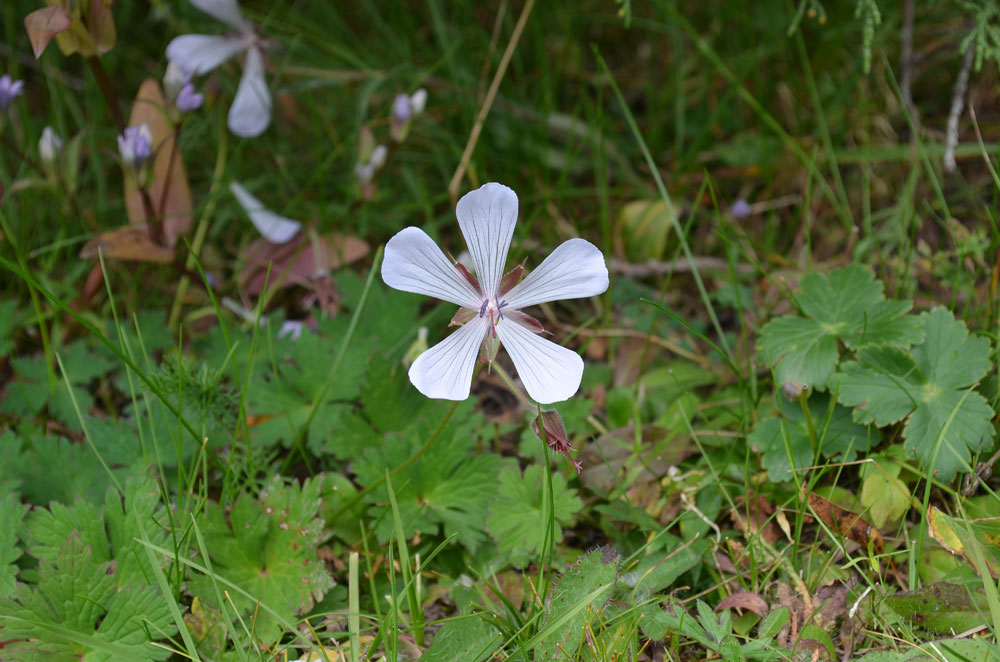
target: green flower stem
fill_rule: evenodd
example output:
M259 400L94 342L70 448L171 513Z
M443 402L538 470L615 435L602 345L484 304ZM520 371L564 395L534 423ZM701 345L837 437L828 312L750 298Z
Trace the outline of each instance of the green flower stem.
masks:
M527 395L516 386L507 372L496 362L492 362L490 367L505 383L509 389L529 411L535 409L539 406L530 400Z
M185 265L187 271L192 272L198 264L198 257L203 247L208 228L208 220L213 217L217 196L218 187L225 170L228 133L223 128L219 133L220 142L211 185L207 201L198 222L195 235ZM191 282L187 274L184 274L179 282L168 320L168 328L173 329L177 328L184 301ZM179 142L179 130L174 140L174 146Z
M38 293L30 280L25 280L34 308L38 327L43 346L50 389L50 393L54 393L58 383L54 369L55 359L45 322L45 318ZM29 268L19 247L4 214L0 210L0 229L11 246L18 264L24 273L29 273Z

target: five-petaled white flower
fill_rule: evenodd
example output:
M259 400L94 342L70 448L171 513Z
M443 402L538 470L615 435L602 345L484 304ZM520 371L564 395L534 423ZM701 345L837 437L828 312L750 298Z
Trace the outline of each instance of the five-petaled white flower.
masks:
M244 137L256 137L265 131L271 120L272 100L266 83L261 38L254 30L253 25L243 17L236 0L190 0L191 4L235 29L237 33L224 36L193 34L176 37L167 46L166 56L183 70L195 75L207 73L241 52L246 51L243 72L236 95L228 113L228 127L234 134Z
M518 200L513 190L498 183L489 183L461 197L455 211L472 259L475 276L460 264L453 263L424 231L409 226L392 237L386 246L381 272L386 284L396 289L432 296L462 306L451 322L460 326L457 331L419 356L409 368L409 379L420 392L429 397L461 401L469 396L473 369L481 346L488 361L494 358L499 345L505 347L529 395L541 405L566 400L579 389L584 363L577 353L541 337L542 325L520 309L554 300L594 296L605 291L610 281L602 252L592 244L578 237L564 242L522 280L523 271L519 266L504 276L504 267L518 213Z

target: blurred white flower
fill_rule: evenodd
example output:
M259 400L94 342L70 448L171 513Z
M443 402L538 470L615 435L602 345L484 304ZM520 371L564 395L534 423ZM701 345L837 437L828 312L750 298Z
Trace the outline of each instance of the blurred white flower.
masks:
M234 181L230 185L230 190L244 210L259 233L268 241L274 244L284 244L291 240L301 230L301 223L279 215L268 209L238 182Z
M39 156L43 164L49 167L55 164L61 151L63 143L61 138L50 126L46 126L43 130L38 146Z
M256 137L265 131L271 120L272 101L266 82L261 38L254 30L252 24L243 17L236 0L190 0L194 6L232 27L237 32L221 36L194 34L175 37L168 46L166 53L168 58L182 69L197 75L207 73L238 54L245 52L243 73L235 97L228 114L228 126L233 133L242 137Z
M387 159L388 151L385 145L379 144L374 147L366 163L358 163L355 167L355 171L359 184L363 188L372 182L375 173L385 165Z
M125 127L124 133L118 136L118 147L123 162L126 166L138 170L142 165L152 154L153 149L151 133L148 124L144 123L138 126Z
M584 363L577 353L540 337L541 325L520 309L548 301L594 296L607 290L609 278L603 255L597 247L582 239L570 239L559 246L535 269L518 282L518 268L504 277L504 267L518 213L516 192L501 184L489 183L465 195L457 204L456 214L475 266L475 276L463 267L452 263L424 231L409 226L392 237L386 246L381 272L384 282L395 289L432 296L462 306L451 322L460 326L453 334L422 354L410 365L409 379L420 392L429 397L463 401L470 393L473 369L481 346L488 361L493 359L500 344L506 348L529 395L541 405L568 399L579 389Z
M184 85L188 83L191 77L190 74L186 73L174 60L169 61L163 77L163 88L165 97L168 102L173 102L177 97Z

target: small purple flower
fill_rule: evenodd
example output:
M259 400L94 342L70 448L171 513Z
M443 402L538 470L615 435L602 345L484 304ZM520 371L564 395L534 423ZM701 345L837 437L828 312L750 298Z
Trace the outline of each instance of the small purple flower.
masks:
M737 220L742 220L748 217L753 211L751 205L744 199L740 198L735 201L730 208L730 214Z
M128 166L138 170L146 159L152 155L152 138L150 130L147 124L144 123L138 126L131 126L126 128L123 134L118 137L119 152L124 163Z
M201 106L204 100L203 94L197 93L192 83L185 83L182 87L176 97L175 104L178 109L181 113L187 113L195 110Z
M410 121L413 115L410 97L405 94L398 94L394 99L392 106L392 120L401 124Z
M0 112L6 111L12 101L23 93L23 88L24 82L21 80L14 81L7 73L0 77Z

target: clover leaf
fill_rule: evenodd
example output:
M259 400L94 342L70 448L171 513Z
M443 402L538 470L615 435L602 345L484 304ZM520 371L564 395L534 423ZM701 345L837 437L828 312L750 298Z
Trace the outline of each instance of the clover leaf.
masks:
M885 300L882 285L867 268L857 265L835 270L828 275L810 273L801 280L798 301L803 317L783 316L771 321L762 328L758 347L774 368L778 384L793 382L801 387L825 389L838 361L838 340L851 350L870 343L884 343L907 347L922 340L921 323L915 318L906 314L913 305L909 301Z
M949 310L940 307L919 316L927 340L909 351L886 345L868 346L858 351L858 360L845 363L834 380L839 388L838 398L841 403L854 407L854 421L884 426L907 419L903 432L906 454L916 458L943 481L950 481L958 471L968 466L971 451L983 450L991 444L995 433L991 421L994 412L985 398L973 389L990 368L990 343L984 338L970 337L964 322L956 320ZM941 448L936 448L940 436Z

